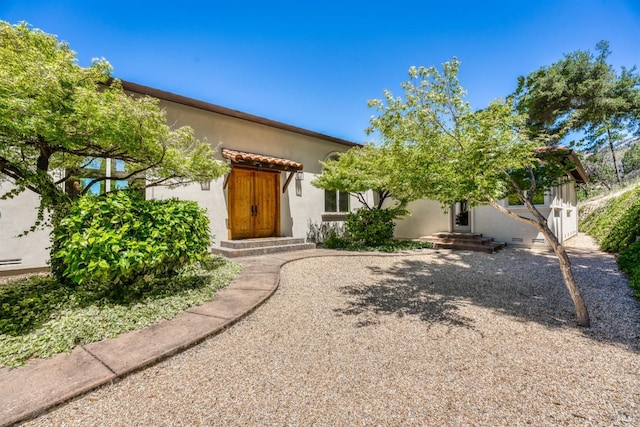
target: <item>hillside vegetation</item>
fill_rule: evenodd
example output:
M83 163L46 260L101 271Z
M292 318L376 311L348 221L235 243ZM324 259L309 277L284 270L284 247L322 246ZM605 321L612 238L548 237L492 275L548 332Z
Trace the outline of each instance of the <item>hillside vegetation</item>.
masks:
M608 199L590 202L585 202L582 209L588 212L580 221L580 230L594 237L599 244L601 249L607 252L619 254L618 263L620 269L629 275L630 283L635 290L636 296L640 297L640 184L635 186ZM593 208L594 204L598 206Z

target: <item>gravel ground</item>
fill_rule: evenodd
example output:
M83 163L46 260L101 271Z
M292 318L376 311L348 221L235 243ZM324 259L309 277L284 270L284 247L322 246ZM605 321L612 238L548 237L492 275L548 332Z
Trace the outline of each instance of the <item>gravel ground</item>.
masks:
M227 331L186 352L87 395L33 421L27 425L173 426L180 425L263 426L267 425L320 426L389 426L460 425L613 426L640 425L640 307L616 267L614 257L586 248L584 241L573 239L571 255L575 272L591 314L593 327L587 330L576 327L573 308L563 285L555 257L549 252L509 248L492 255L459 251L429 250L402 255L311 258L294 262L283 267L280 288L265 305Z

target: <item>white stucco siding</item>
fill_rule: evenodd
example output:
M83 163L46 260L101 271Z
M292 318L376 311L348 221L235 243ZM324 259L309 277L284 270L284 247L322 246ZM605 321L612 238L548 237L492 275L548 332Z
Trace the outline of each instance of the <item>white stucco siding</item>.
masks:
M577 194L574 182L570 181L558 186L555 190L555 196L551 206L554 210L554 217L548 221L553 222L555 227L554 231L561 242L574 236L577 234L578 221L577 202Z
M298 133L244 120L167 101L162 101L161 105L167 113L167 121L174 127L191 126L194 130L196 137L201 140L206 139L215 151L218 158L222 160L220 149L225 148L292 160L303 165L303 178L300 182L294 177L283 194L282 190L289 174L284 172L280 173L280 228L282 236L306 237L310 222L321 223L324 206L324 191L311 186L312 179L323 171L320 162L326 159L332 153L346 151L349 147L345 145ZM228 238L227 189L223 189L224 177L211 183L211 191L202 191L198 185L177 188L173 190L158 188L152 190L152 197L177 197L196 201L208 211L212 232L215 236L214 245ZM359 204L352 199L351 207L356 208Z
M46 266L49 255L50 242L49 238L50 228L39 229L24 236L17 236L34 226L37 216L37 210L40 197L28 190L14 198L0 201L0 271L23 269L41 268ZM11 188L11 184L5 181L0 186L0 194L3 194Z
M312 173L321 173L320 160L324 160L329 153L346 151L349 147L344 145L297 133L216 113L162 100L161 105L167 113L167 122L175 127L190 126L194 129L196 137L201 140L206 138L209 143L219 153L220 148L226 148L293 160L304 165L304 171Z
M481 206L474 208L473 212L474 224L474 232L481 233L485 236L494 238L494 240L505 242L510 245L519 246L535 246L546 245L547 242L543 235L533 226L502 213L490 206ZM506 207L511 211L521 216L532 219L532 215L528 212L526 208L516 207ZM551 214L551 209L540 206L538 208L541 213L547 217Z
M474 209L474 231L512 245L535 246L548 244L542 233L532 226L501 213L489 206L482 206ZM569 181L551 190L545 197L545 205L536 206L546 219L550 228L561 243L577 234L577 196L574 181ZM502 205L511 211L521 216L528 218L533 218L526 208L517 206L507 206L507 200L502 200Z
M430 235L435 232L450 231L450 218L449 213L445 213L438 202L424 199L411 202L407 207L411 214L397 221L395 229L395 237L402 239L411 239Z

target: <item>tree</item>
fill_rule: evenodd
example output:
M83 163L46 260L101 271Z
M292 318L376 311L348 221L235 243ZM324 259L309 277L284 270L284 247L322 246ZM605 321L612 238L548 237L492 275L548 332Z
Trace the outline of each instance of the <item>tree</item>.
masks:
M410 162L411 158L391 151L389 147L377 147L371 144L361 147L354 147L335 158L322 163L324 172L312 181L312 185L327 190L345 192L359 200L363 207L354 212L350 212L345 219L345 228L350 239L357 243L369 246L379 246L393 239L396 219L407 214L406 205L411 201L420 198L420 194L407 184L407 168L399 161ZM366 196L367 191L373 191L378 198L371 203ZM415 167L408 170L417 170Z
M625 176L635 171L640 170L640 144L638 140L623 154L622 163Z
M410 187L421 190L428 198L438 201L446 208L458 200L467 200L470 206L488 204L506 215L533 226L545 236L557 256L564 282L574 303L579 326L590 326L589 315L574 277L570 260L565 250L549 227L546 219L534 205L533 198L538 188L547 189L560 184L573 165L567 161L571 150L559 148L544 148L545 140L532 140L525 130L526 117L515 113L510 102L502 100L493 101L486 109L473 112L464 100L465 91L459 84L457 77L459 62L455 59L444 64L441 73L434 67L412 67L409 71L410 80L402 84L404 97L394 97L390 91L384 91L384 100L373 100L368 103L380 113L370 121L369 132L379 132L383 147L402 147L413 152L414 162L409 163L407 167L419 167L408 174ZM516 214L498 203L509 193L515 194L532 216L527 217Z
M54 36L29 27L25 22L14 26L0 20L0 182L9 180L11 189L1 197L13 197L28 189L40 195L40 221L45 210L58 210L70 202L70 197L61 187L75 175L97 159L108 158L119 159L127 167L120 179L127 180L137 176L142 177L142 186L177 185L217 178L226 171L226 166L215 160L209 144L195 140L192 128L171 129L166 123L165 114L159 107L158 101L149 97L133 97L126 94L118 80L111 78L111 67L105 59L95 59L90 67L82 67L77 64L75 52ZM96 176L78 191L84 195L93 184L108 180L108 175L103 173Z
M547 67L543 67L525 77L520 77L518 88L514 94L519 111L528 115L528 123L533 131L551 135L555 141L559 141L571 131L583 131L586 136L581 147L593 153L606 146L610 149L617 179L620 183L620 175L616 161L614 147L616 143L623 139L625 133L633 129L640 119L640 75L636 74L635 67L628 69L623 66L619 74L606 61L611 52L607 41L601 41L595 46L598 52L597 56L587 51L578 51L565 55L563 59Z
M603 187L609 190L616 181L615 171L610 160L606 157L602 151L597 153L589 153L583 156L582 163L584 165L585 171L589 177L589 187Z
M312 185L323 189L347 192L361 202L366 209L383 208L386 202L393 201L389 209L396 210L400 213L404 212L404 208L408 202L420 198L420 192L414 190L406 185L407 178L403 164L398 162L403 158L398 152L392 153L390 147L378 147L371 144L361 147L354 147L346 152L340 154L338 158L322 162L324 172L313 180ZM370 204L365 193L370 190L377 194L377 200L374 204ZM410 161L409 157L404 157L404 161Z

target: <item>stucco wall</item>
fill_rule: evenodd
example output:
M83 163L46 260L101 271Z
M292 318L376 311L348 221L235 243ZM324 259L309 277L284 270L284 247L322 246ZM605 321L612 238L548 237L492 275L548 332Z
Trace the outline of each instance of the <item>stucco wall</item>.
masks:
M473 216L474 231L515 246L540 246L548 245L548 241L544 237L535 227L504 214L489 206L482 206L474 209ZM545 204L536 206L545 217L550 228L558 238L561 243L569 239L577 234L577 196L574 181L569 181L551 190L545 197ZM533 217L524 206L509 206L506 199L500 202L504 207L521 216L528 218Z
M509 245L520 246L545 246L547 243L542 234L540 233L532 226L502 213L490 206L482 206L474 208L474 232L482 233L485 236L494 238L494 240L505 242ZM507 207L512 211L517 214L527 218L532 218L531 214L524 208ZM542 214L548 216L550 212L550 208L545 208L540 206L539 209Z
M39 229L22 237L16 237L34 225L37 217L38 197L35 193L27 190L14 198L0 201L0 272L9 270L39 268L45 267L50 245L49 238L49 228ZM7 181L0 185L0 194L3 194L12 187Z
M412 214L403 218L396 223L395 232L396 238L407 239L416 238L430 235L435 232L446 231L450 231L450 218L449 213L445 213L442 209L440 203L430 200L418 200L408 204L407 208Z
M345 145L293 132L243 120L162 100L161 105L167 112L167 122L177 127L187 125L193 128L198 139L206 139L217 153L217 157L221 160L220 150L224 148L288 159L303 164L303 181L292 179L286 191L281 193L289 173L280 173L281 236L306 237L309 221L316 223L321 222L324 205L324 191L311 186L311 181L322 171L320 161L324 161L331 153L346 151L349 147ZM197 201L200 205L208 210L212 231L215 236L215 245L228 238L227 221L227 189L223 189L224 177L211 183L211 191L201 191L199 184L172 190L164 188L150 189L151 196L156 198L175 197ZM355 208L360 205L353 199L350 207Z
M543 246L548 245L547 239L534 227L500 212L490 206L486 205L473 208L470 214L471 231L514 246ZM577 196L574 181L569 181L551 190L545 197L545 204L535 206L547 219L549 226L559 239L561 243L577 234ZM397 238L416 238L429 235L435 232L453 231L450 213L444 213L437 202L426 200L422 200L409 203L408 210L413 214L397 222L395 233ZM524 206L509 206L506 199L499 202L502 206L519 215L528 218L533 217Z

